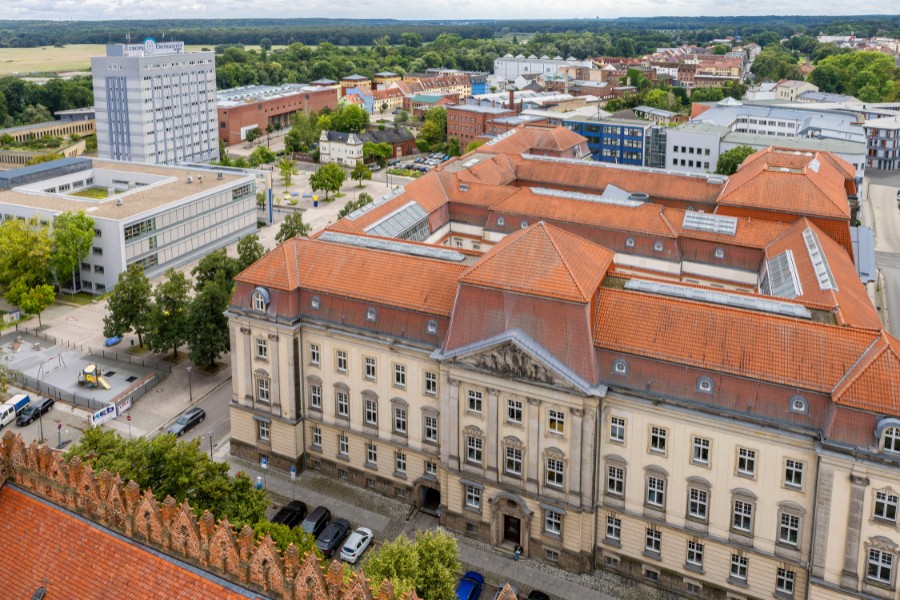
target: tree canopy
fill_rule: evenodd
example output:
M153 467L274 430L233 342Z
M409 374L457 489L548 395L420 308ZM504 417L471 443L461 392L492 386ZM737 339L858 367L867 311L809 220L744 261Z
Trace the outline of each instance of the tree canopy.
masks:
M59 213L54 220L51 232L51 248L53 269L59 282L71 278L73 291L75 287L75 274L79 270L81 262L86 258L92 247L94 235L94 219L88 216L81 210L76 213L68 212Z
M276 235L275 239L278 244L295 237L303 237L308 236L311 229L310 225L304 223L301 212L297 211L293 211L285 216Z
M315 172L310 175L309 180L311 187L313 191L324 191L326 201L331 193L337 193L343 184L346 177L345 171L338 165L334 163L328 163L318 168Z
M159 352L172 351L173 355L177 357L178 347L184 344L189 339L188 320L188 312L190 304L190 283L181 271L170 268L165 272L165 280L156 285L153 292L153 302L147 318L147 329L146 337L148 345L152 351Z
M718 159L715 173L725 175L730 175L734 174L747 157L756 152L755 149L749 146L739 146L721 153Z
M363 563L362 570L375 591L384 579L388 579L395 587L395 598L411 589L415 589L419 596L431 600L456 600L455 587L461 566L458 560L458 546L455 538L443 531L437 530L417 531L414 541L403 535L392 541L387 542L368 556Z
M138 335L139 345L143 347L143 335L147 330L148 322L147 318L151 308L151 285L141 266L133 264L119 274L117 282L107 300L107 312L103 320L104 324L103 333L106 337L121 336L128 332L132 331Z
M822 59L810 74L808 80L819 87L820 91L845 94L855 97L865 102L879 102L900 100L900 87L898 83L900 71L890 56L878 52L861 51L829 56Z
M40 223L35 217L26 221L19 219L6 219L0 225L0 287L4 291L6 299L13 305L18 305L22 293L37 286L51 283L51 265L52 248L48 225Z
M232 293L232 286L226 279L226 274L220 270L212 280L207 280L197 292L189 308L187 318L189 334L188 339L190 359L200 369L212 369L221 355L229 350L230 344L228 328L228 320L224 313L228 306Z

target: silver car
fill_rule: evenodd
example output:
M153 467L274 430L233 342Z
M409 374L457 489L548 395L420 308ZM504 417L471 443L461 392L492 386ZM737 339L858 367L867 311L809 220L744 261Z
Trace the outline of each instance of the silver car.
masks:
M345 541L340 555L342 560L349 563L356 563L370 544L373 538L373 534L371 530L367 528L360 527L353 532Z

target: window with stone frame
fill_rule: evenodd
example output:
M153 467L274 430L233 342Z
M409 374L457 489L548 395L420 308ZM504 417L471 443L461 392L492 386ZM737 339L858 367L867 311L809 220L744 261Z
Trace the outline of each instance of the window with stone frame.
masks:
M804 464L803 462L792 459L785 459L785 473L784 482L785 486L793 488L801 488L803 484Z
M268 346L267 339L262 337L257 337L255 346L256 352L256 357L260 359L268 359Z
M706 467L709 463L711 443L709 439L694 436L692 443L692 462Z
M476 464L481 464L483 455L483 438L472 435L466 436L466 446L467 450L466 459L469 462Z
M652 426L650 430L650 451L656 453L665 454L667 450L667 430L664 428Z
M481 508L481 488L471 485L465 485L465 505L470 508L479 509Z
M566 417L564 412L559 410L550 409L548 412L548 430L552 433L563 435L565 432L565 421Z
M348 356L346 351L340 350L336 350L336 368L337 372L344 374L348 372Z
M314 447L321 448L322 444L322 432L320 428L315 425L312 429L312 444Z
M800 516L782 510L779 514L779 527L778 542L794 546L798 546L800 542L801 527L800 529L801 521Z
M513 423L521 424L523 417L523 401L516 399L510 397L507 401L506 421Z
M377 363L375 357L364 357L364 379L371 381L375 381L377 373Z
M309 347L310 364L314 366L320 365L320 348L318 344L310 344Z
M424 464L424 470L426 474L431 475L436 475L437 471L437 463L432 460L426 460Z
M395 452L395 471L402 474L406 473L407 464L406 460L406 456L405 451L399 450Z
M504 469L506 473L518 476L522 475L522 464L523 453L520 448L511 446L506 446L505 451L505 456Z
M471 389L467 391L467 409L472 412L481 413L483 404L483 395L481 391Z
M261 441L266 442L270 441L270 422L266 421L259 420L257 421L258 427L258 440Z
M617 464L610 464L607 468L607 483L606 490L608 494L619 496L624 496L625 468Z
M403 406L394 405L393 410L393 432L402 435L406 435L407 431L407 408Z
M322 388L320 384L316 383L310 383L310 408L321 411L322 407Z
M339 436L339 447L338 451L340 455L347 456L349 455L349 437L342 433Z
M876 490L874 494L873 513L874 518L887 521L893 523L897 523L898 505L898 495L889 488L882 490Z
M867 546L866 581L891 587L894 583L894 573L896 557L894 553L881 548Z
M371 399L365 399L365 424L373 426L377 426L378 420L378 413L377 400Z
M349 392L341 388L335 390L336 404L336 414L340 417L349 418L350 414L349 401Z
M270 403L270 384L271 382L267 374L257 374L257 384L256 388L257 396L256 401L263 403Z
M366 447L367 455L366 462L371 465L377 465L378 460L377 447L374 443L367 443Z
M747 557L740 554L732 554L731 559L731 565L730 574L732 578L742 581L746 581L748 577L748 561Z
M546 460L546 483L551 486L555 487L562 488L564 483L564 473L565 467L563 461L549 456Z
M665 507L665 493L666 481L663 477L656 475L649 475L647 478L647 489L646 500L647 504L660 508Z
M896 453L900 453L900 427L890 427L885 429L883 436L883 449L886 451Z
M556 510L549 509L545 509L544 514L544 532L556 535L561 535L562 513Z
M623 443L625 442L625 431L626 423L625 418L614 416L610 418L610 442Z
M750 477L755 477L756 455L756 451L745 448L738 448L737 467L737 471L738 475Z
M777 569L776 582L776 590L784 594L793 595L795 586L795 571L780 567Z
M606 534L606 538L611 540L620 541L621 539L621 519L611 515L607 515Z
M739 532L747 534L751 533L753 528L753 504L745 499L733 499L732 524L732 529Z
M688 492L688 517L706 522L708 520L709 502L709 492L708 487L702 487L698 485L690 485Z
M426 395L433 396L437 396L438 382L438 378L437 373L431 372L424 372L424 386L425 384L424 392Z
M652 553L659 554L661 551L661 531L652 526L646 529L645 542L645 550Z
M423 418L423 436L425 441L436 444L438 441L438 416L430 414L425 414Z
M406 389L406 366L399 364L394 364L394 369L393 386L400 389Z
M686 562L690 565L702 568L703 564L704 546L701 542L690 540L687 543L687 551Z

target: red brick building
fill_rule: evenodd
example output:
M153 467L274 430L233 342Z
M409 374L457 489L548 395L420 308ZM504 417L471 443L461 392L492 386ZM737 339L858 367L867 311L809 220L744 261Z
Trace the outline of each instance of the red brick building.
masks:
M337 108L337 90L333 88L287 84L279 87L255 86L218 91L218 102L219 138L228 146L237 144L246 139L246 132L257 127L264 132L270 123L280 128L290 127L292 115L299 111L319 113L323 108Z
M516 112L505 108L486 106L465 105L447 106L447 137L458 139L462 148L471 142L490 132L493 119L500 117L514 116Z

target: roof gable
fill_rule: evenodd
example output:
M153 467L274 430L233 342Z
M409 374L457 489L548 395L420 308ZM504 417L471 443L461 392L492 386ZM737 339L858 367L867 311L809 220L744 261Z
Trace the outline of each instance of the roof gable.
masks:
M900 415L900 341L883 331L881 335L869 348L865 354L836 387L833 393L833 399L837 404L896 416Z

